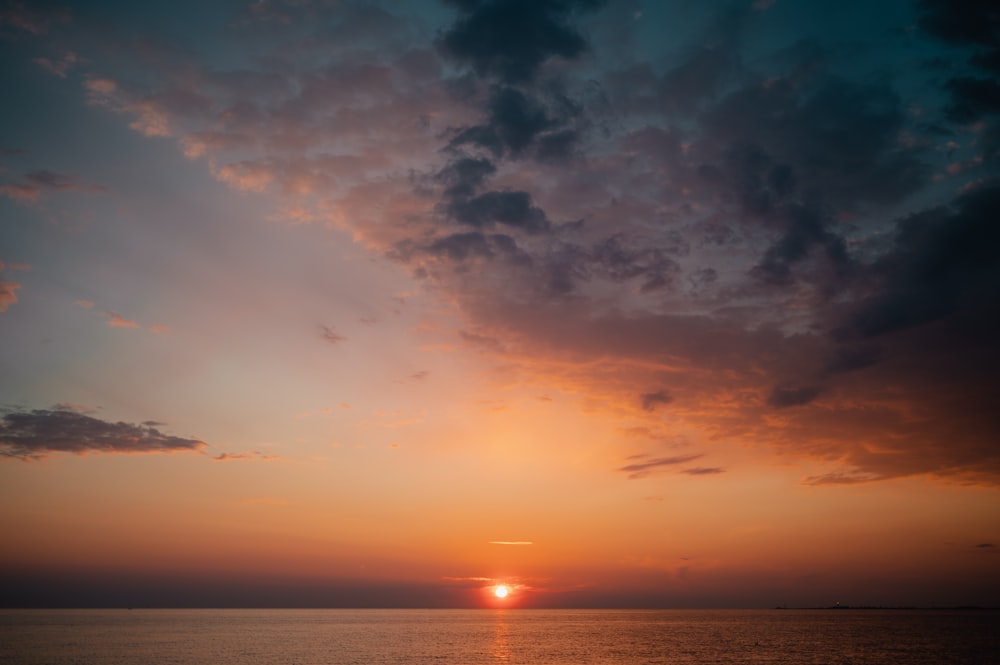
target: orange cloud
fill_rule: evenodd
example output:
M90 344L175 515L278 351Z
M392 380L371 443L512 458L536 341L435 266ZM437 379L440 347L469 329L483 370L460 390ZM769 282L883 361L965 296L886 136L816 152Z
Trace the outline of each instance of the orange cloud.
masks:
M112 310L109 310L102 313L107 317L109 326L116 327L139 328L140 326L137 322L127 319L117 312Z
M15 292L22 287L20 284L15 282L0 281L0 312L4 311L11 305L19 301Z

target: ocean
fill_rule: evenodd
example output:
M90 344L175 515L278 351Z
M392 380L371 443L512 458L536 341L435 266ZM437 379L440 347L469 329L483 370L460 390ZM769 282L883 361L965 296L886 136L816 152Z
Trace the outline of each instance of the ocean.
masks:
M1000 612L972 610L346 610L135 610L0 610L0 662L4 665L273 665L475 664L498 663L542 665L619 664L704 664L719 663L860 665L1000 664Z

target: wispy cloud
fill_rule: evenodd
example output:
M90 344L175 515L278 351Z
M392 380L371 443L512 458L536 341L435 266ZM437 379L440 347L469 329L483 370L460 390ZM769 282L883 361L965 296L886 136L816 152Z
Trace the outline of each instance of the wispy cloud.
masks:
M826 474L810 476L803 479L802 484L810 486L833 485L850 485L861 484L879 480L881 477L873 474L842 472L835 472Z
M489 541L488 544L510 546L525 546L532 545L535 543L532 541Z
M245 451L247 452L228 453L224 452L211 458L214 461L224 462L241 461L270 461L278 459L278 456L270 455L257 451Z
M55 405L54 409L60 411L68 411L85 414L95 413L99 411L99 408L67 402L61 402Z
M681 473L698 476L705 475L712 475L724 473L726 469L719 467L695 467L693 468L683 469Z
M346 340L346 337L336 332L332 327L324 325L320 325L320 333L322 338L326 341L332 344L338 344Z
M0 7L0 26L7 26L34 35L43 35L49 32L53 24L67 23L70 19L70 13L64 9L37 6L31 3L13 2L6 3L4 7Z
M127 319L117 312L112 310L109 310L101 313L108 319L108 325L112 327L138 328L142 327L137 322Z
M61 78L65 78L71 69L80 64L80 60L75 52L68 51L60 58L53 59L45 57L40 57L35 59L36 63L51 74Z
M618 468L619 471L627 473L629 479L636 479L644 477L655 471L665 467L671 467L689 462L702 457L702 454L691 454L687 455L655 458L649 459L647 455L639 455L634 457L643 460Z
M108 189L106 187L78 182L77 176L44 170L37 170L22 174L19 182L0 184L0 195L22 203L30 203L38 201L44 192L64 192L73 191L97 194L108 194Z

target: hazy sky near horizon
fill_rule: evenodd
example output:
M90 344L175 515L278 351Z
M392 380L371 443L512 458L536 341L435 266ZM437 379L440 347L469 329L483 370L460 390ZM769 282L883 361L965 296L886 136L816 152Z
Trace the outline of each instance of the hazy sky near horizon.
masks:
M423 1L23 2L0 1L0 565L6 604L488 606L493 584L509 585L508 606L768 606L776 604L1000 604L1000 177L1000 12L989 2L470 0Z

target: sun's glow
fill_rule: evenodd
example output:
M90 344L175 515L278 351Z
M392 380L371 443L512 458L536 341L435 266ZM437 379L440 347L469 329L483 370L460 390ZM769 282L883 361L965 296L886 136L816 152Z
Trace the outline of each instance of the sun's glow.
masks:
M504 598L508 595L509 591L508 587L504 585L497 585L494 591L496 598Z

